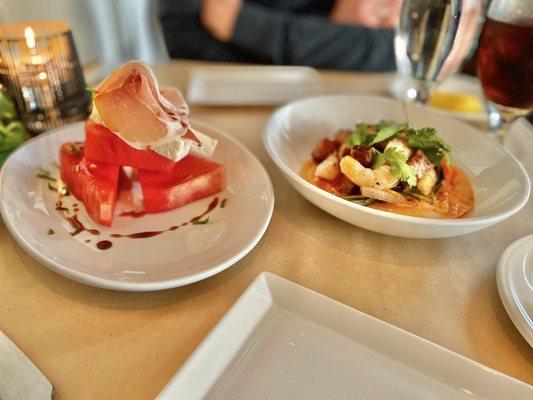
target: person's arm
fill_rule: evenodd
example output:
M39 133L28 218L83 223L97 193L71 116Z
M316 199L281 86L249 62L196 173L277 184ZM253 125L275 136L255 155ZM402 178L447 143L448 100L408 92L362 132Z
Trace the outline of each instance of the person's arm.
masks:
M393 45L394 31L389 29L372 29L349 25L331 23L327 18L289 14L258 5L243 2L229 43L234 45L260 58L276 64L303 65L329 69L347 69L363 71L389 71L395 69L395 62Z

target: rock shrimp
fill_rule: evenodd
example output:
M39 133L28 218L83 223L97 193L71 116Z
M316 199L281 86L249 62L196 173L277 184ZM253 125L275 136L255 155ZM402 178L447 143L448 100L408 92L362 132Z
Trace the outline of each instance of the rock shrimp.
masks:
M398 180L391 172L389 166L384 165L374 170L365 167L355 159L350 156L344 156L340 162L340 170L348 179L360 187L365 187L379 189L390 189L394 187L398 184Z

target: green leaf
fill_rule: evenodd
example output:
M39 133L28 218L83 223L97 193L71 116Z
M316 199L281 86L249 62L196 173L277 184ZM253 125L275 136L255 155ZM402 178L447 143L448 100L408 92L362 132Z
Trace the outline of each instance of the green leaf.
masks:
M93 106L94 94L94 90L89 87L86 87L87 92L88 96L88 100L87 107L86 111L87 115L90 115L92 111Z
M374 170L379 168L385 164L386 162L386 160L384 156L381 152L374 148L371 150L373 151L374 161L372 168Z
M392 174L401 181L406 182L410 186L415 186L417 181L415 173L411 166L407 165L407 160L408 156L405 152L392 147L384 151L383 155L386 160L390 165Z
M4 151L14 149L25 141L25 131L23 126L20 121L13 121L6 125L0 122L0 151Z
M9 121L18 118L18 115L14 103L9 96L4 90L0 90L0 117L2 120Z
M363 144L367 140L366 125L364 124L359 124L354 131L351 136L348 137L347 142L348 146L351 148Z
M227 198L224 198L221 202L220 206L221 208L225 208L227 203Z
M50 172L47 170L43 168L39 168L39 172L37 173L36 177L47 180L56 182L57 179L51 176Z
M453 149L436 134L436 130L433 128L423 128L416 131L411 128L408 132L408 143L409 147L423 150L426 155L435 165L440 166L441 159L443 156L450 165L452 163L451 154Z
M1 167L7 158L10 152L11 151L0 151L0 167Z
M377 133L373 138L367 145L372 146L377 143L381 142L390 138L397 134L397 133L407 129L407 124L394 124L383 126L380 125L380 128Z
M55 231L54 230L50 228L51 229L48 229L47 233L49 234L47 235L51 235L55 234Z

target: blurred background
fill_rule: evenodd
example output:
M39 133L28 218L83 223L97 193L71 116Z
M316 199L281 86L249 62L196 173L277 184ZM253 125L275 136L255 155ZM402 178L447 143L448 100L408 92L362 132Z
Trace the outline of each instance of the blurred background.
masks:
M394 70L393 27L397 22L402 0L339 0L335 1L297 0L286 1L234 0L51 0L44 1L26 0L0 0L0 23L5 23L35 20L57 20L70 24L80 59L89 83L100 79L126 60L139 59L151 64L161 63L170 57L181 59L197 59L221 61L235 61L282 65L306 65L327 69L386 71Z
M18 22L36 20L48 20L61 21L70 24L82 66L84 67L87 82L94 82L108 74L124 61L134 58L140 59L151 64L166 60L167 55L160 30L157 15L157 0L48 0L44 1L26 0L0 0L0 23Z

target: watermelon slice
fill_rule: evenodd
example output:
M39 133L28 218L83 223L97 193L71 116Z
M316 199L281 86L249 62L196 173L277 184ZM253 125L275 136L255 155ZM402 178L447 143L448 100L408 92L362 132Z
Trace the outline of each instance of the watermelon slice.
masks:
M107 226L111 226L117 197L120 166L86 161L84 158L84 142L69 142L62 145L60 151L60 168L61 178L68 186L72 194L78 199L83 202L90 217L97 223Z
M104 126L88 120L86 124L85 158L90 161L99 162L123 166L130 166L135 168L156 171L169 171L173 168L175 163L169 159L158 154L151 149L141 150L133 148Z
M146 212L151 213L155 213L170 210L209 196L224 190L226 186L226 174L225 167L221 165L195 156L190 155L175 164L174 168L169 172L161 172L141 170L138 171L138 179L141 185L143 194Z

